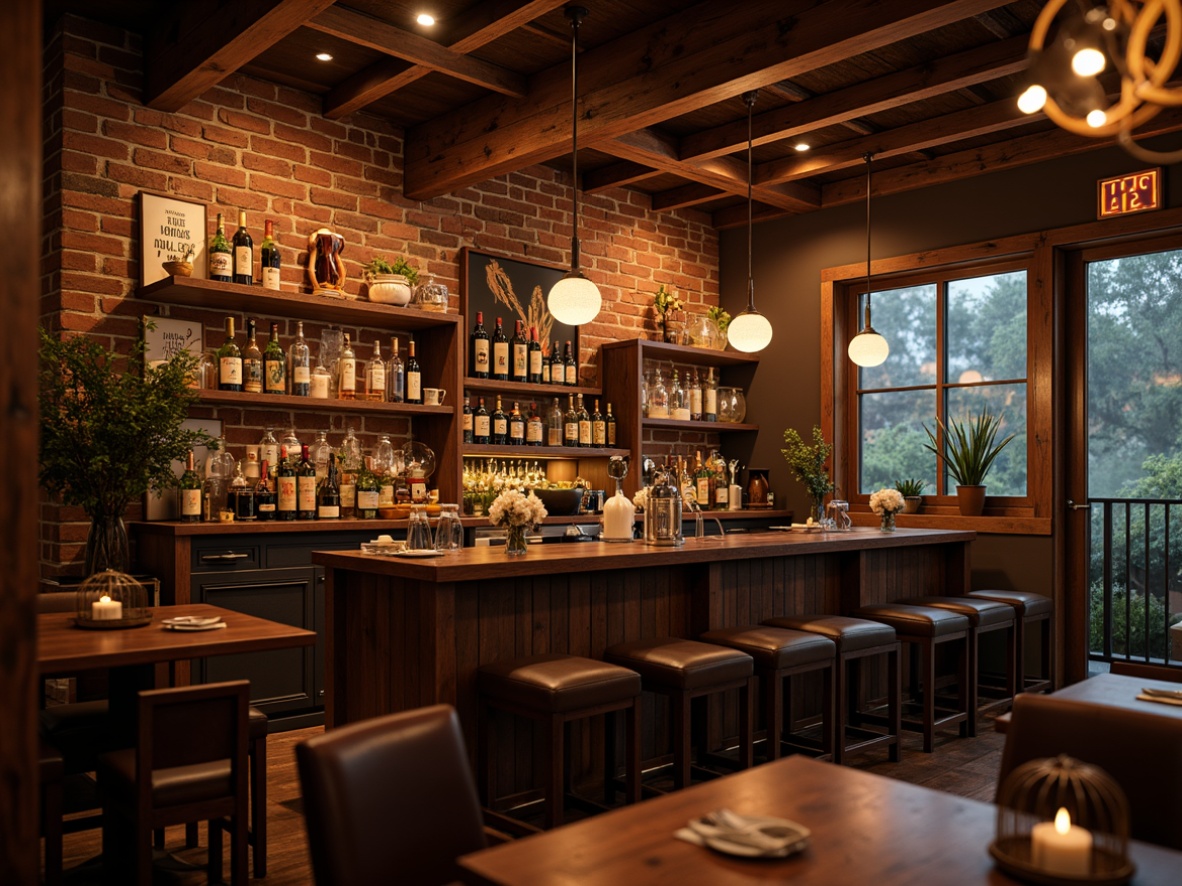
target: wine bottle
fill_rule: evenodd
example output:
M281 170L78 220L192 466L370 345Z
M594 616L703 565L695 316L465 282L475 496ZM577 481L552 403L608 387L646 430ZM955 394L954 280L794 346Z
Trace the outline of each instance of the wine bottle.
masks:
M387 366L380 353L380 341L375 339L373 354L364 371L364 399L371 401L384 401L386 397L386 382Z
M261 463L260 476L255 492L257 520L268 521L276 518L276 502L269 475L270 466L275 463L264 459Z
M585 407L582 393L577 394L577 413L579 428L579 446L585 448L590 448L593 442L591 417Z
M263 352L263 376L264 394L286 394L286 359L278 340L278 323L272 321L270 329L270 338Z
M508 441L510 445L524 445L525 441L525 420L521 413L518 402L514 400L509 417L509 437Z
M230 243L226 238L222 213L218 213L216 229L209 246L209 276L212 281L229 283L233 281L233 253Z
M262 351L259 349L256 338L256 321L251 317L247 322L247 344L242 356L243 368L243 390L248 393L260 394L263 390L263 380L264 372Z
M311 377L311 370L310 349L304 336L303 327L303 320L297 322L297 331L295 340L289 350L289 372L291 379L291 395L306 397L310 395Z
M529 403L529 412L526 422L526 444L533 446L540 446L544 444L545 428L542 418L538 412L536 402Z
M569 447L577 447L579 444L579 418L578 413L575 407L573 394L568 394L568 408L564 417L564 438L563 445Z
M349 333L345 333L343 345L338 361L338 398L346 400L356 399L356 384L357 380L355 352L352 347Z
M492 433L491 443L499 445L505 445L508 441L508 417L503 411L502 407L501 396L497 394L496 401L496 408L491 417Z
M546 385L551 384L551 362L550 355L543 350L540 349L541 356L540 360L541 364L540 371L540 383Z
M546 446L564 446L564 433L565 417L560 405L559 398L555 397L552 405L547 414L547 427Z
M244 210L239 210L239 226L233 238L233 282L245 285L253 285L253 241L246 228L246 214Z
M372 471L371 460L367 457L366 464L358 471L356 483L356 508L357 516L362 519L375 519L378 515L380 485L377 477Z
M542 364L543 364L541 347L538 340L536 327L530 326L530 337L527 348L528 362L527 381L536 384L542 383Z
M194 454L190 449L187 458L186 469L179 481L180 522L200 522L202 518L202 481L195 469Z
M576 386L578 383L578 365L572 351L571 341L567 340L565 347L564 368L564 384L567 386Z
M264 239L260 247L261 265L261 280L263 288L280 291L280 270L281 266L279 250L274 237L274 228L272 219L265 219Z
M315 467L309 457L309 448L306 444L301 446L301 456L296 471L297 493L297 519L302 520L314 519L316 515L316 476Z
M717 399L718 395L717 382L714 377L714 368L710 367L708 371L708 377L703 383L702 391L703 403L703 420L710 422L717 422Z
M474 443L474 424L473 413L468 395L465 393L463 400L462 425L463 439L463 443Z
M416 358L416 344L414 339L410 338L408 344L408 355L406 363L405 402L412 404L423 404L420 364Z
M607 445L606 438L606 425L604 417L600 410L600 402L597 397L594 402L595 408L591 416L592 432L592 445L595 447L604 447Z
M217 352L219 371L218 390L240 392L243 388L243 368L241 350L234 340L235 334L234 317L227 317L225 322L226 340Z
M502 319L498 316L492 339L492 378L498 380L509 380L509 343L503 330Z
M607 413L605 419L606 445L610 448L614 448L617 444L617 423L612 411L612 405L609 401L607 405Z
M486 445L490 443L491 433L491 421L490 416L486 408L484 397L478 397L478 405L473 417L473 431L474 443L479 444Z
M471 361L470 374L476 378L488 378L490 370L489 362L490 354L490 345L489 336L483 324L483 312L477 311L476 322L471 337Z
M555 340L551 352L551 373L550 384L558 386L565 384L565 369L562 356L561 341Z
M690 415L690 419L696 421L701 421L703 416L702 399L702 392L700 380L696 369L691 369L690 375L687 378L687 390L689 401Z
M277 500L276 515L279 520L290 521L296 519L297 511L297 481L296 470L290 459L284 454L279 464L277 474Z
M516 320L514 334L511 340L511 381L526 383L528 377L528 344L522 332L522 324L521 320Z
M267 427L259 442L259 457L261 462L266 465L270 465L272 471L277 467L279 459L279 445L274 435L274 429L271 427ZM263 476L266 477L266 471L263 471Z
M317 519L338 519L341 515L341 505L335 453L329 453L327 474L317 490L316 510Z

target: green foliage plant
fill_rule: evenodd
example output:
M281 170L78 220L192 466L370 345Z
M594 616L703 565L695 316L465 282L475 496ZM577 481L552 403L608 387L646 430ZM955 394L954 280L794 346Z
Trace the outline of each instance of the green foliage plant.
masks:
M834 447L826 442L820 428L815 426L812 433L814 443L810 445L806 444L794 427L783 431L784 448L780 451L793 472L796 479L803 484L814 503L820 503L828 493L835 488L826 465Z
M894 488L898 491L905 497L913 497L922 496L927 484L925 481L915 478L908 478L895 480Z
M725 334L732 317L727 311L718 306L711 306L707 312L707 317L716 323L721 333Z
M1002 423L1002 417L993 415L984 409L977 416L965 420L949 419L946 424L936 417L935 422L943 439L943 446L925 423L923 429L929 440L923 445L946 465L948 471L960 486L982 486L986 476L995 459L1005 446L1014 439L1015 434L1011 434L999 443L996 439Z
M375 256L371 261L362 266L367 278L382 274L400 275L405 276L409 285L414 286L418 283L418 271L404 258L399 256L392 262L381 256Z
M668 311L679 311L683 309L683 305L679 298L666 290L662 283L654 297L654 308L663 318Z

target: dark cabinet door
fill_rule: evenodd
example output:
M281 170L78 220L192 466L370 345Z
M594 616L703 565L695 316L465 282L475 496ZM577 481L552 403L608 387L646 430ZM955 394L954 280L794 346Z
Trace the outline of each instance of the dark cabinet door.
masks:
M322 707L326 704L326 653L325 572L322 567L314 567L315 580L314 589L314 627L318 638L314 650L314 701L317 706Z

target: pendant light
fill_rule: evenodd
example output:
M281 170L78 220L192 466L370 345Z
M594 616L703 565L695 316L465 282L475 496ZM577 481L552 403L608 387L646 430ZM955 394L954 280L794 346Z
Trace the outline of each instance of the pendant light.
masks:
M848 356L858 366L869 367L878 366L884 362L889 354L889 345L884 337L875 331L871 325L871 172L872 154L868 153L863 156L866 162L866 233L867 251L866 274L866 299L863 328L852 338L848 346Z
M581 20L588 14L588 10L580 6L569 6L563 11L572 24L571 58L572 76L572 179L573 203L571 257L571 265L568 273L550 289L547 300L550 313L560 322L576 326L591 322L599 313L602 303L602 297L596 285L584 276L579 266L579 241L578 236L579 200L577 123L578 119L578 70L577 57L578 31Z
M739 351L750 353L761 351L770 343L773 332L770 322L754 308L754 291L752 265L752 230L753 226L752 207L752 111L758 91L750 91L743 96L747 106L748 118L747 197L748 218L747 223L748 293L748 307L732 320L727 329L728 342Z

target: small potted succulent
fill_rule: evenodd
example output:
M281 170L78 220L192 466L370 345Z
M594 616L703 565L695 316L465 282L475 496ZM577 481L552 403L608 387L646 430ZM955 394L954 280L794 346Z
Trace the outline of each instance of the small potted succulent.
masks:
M170 254L168 261L162 263L162 266L167 273L172 276L191 276L193 268L191 260L196 248L191 244L188 244L184 252L180 254Z
M920 510L923 502L922 495L927 485L925 481L915 478L895 480L894 488L903 495L904 499L903 513L911 514L916 513Z
M371 302L404 306L410 302L413 289L418 280L418 272L404 257L398 257L392 262L381 256L376 256L363 266L364 275L367 285L367 297Z

